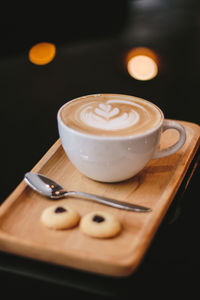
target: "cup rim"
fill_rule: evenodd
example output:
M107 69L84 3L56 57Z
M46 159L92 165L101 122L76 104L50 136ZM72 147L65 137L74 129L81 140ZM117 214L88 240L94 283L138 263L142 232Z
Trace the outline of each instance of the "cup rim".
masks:
M127 140L147 136L158 130L158 129L162 127L164 120L164 114L162 110L155 104L152 102L142 98L131 95L120 94L112 93L99 93L97 94L89 94L87 95L74 98L63 104L59 109L57 113L57 119L58 123L62 124L62 126L72 133L80 136L98 140L113 140L117 141L122 140ZM85 97L92 96L96 96L99 95L112 95L119 96L117 95L123 96L134 97L140 99L149 103L155 107L160 113L161 117L161 119L158 125L142 133L132 134L134 135L120 136L110 136L98 135L87 133L74 129L70 127L64 123L60 116L60 113L64 106L66 106L69 102Z

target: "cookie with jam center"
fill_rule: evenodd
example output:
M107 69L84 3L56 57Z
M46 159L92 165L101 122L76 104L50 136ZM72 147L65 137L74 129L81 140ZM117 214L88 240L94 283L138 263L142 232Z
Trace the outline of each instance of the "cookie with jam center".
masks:
M110 238L116 236L121 230L121 224L117 218L113 215L107 212L103 211L94 211L89 213L82 217L80 224L80 229L81 229L83 233L92 237L99 238Z
M67 205L63 204L59 205L54 205L47 208L42 212L40 220L46 227L57 230L66 229L72 228L73 227L77 225L80 219L80 217L79 213Z

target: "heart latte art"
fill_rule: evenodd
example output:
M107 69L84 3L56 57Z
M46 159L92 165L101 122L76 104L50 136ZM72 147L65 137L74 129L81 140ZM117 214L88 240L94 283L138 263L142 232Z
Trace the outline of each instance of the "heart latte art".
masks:
M119 130L127 128L128 128L139 121L139 116L137 112L136 112L132 109L129 111L122 111L124 110L117 105L122 102L118 100L109 100L105 103L100 103L94 107L90 105L86 105L86 107L83 106L81 111L80 114L80 119L87 125L94 128L98 128L99 129L108 131L113 130Z
M145 100L131 96L110 94L102 94L98 95L92 95L76 99L69 102L61 108L61 112L60 115L63 122L69 127L78 131L90 134L104 136L129 136L147 131L159 125L161 121L162 117L160 110L154 105Z

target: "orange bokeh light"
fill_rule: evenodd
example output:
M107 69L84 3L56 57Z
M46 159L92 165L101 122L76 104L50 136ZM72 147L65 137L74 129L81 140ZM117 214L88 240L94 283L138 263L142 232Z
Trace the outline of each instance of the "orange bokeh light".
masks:
M126 64L128 72L132 77L138 80L144 81L153 79L158 73L158 59L155 53L151 50L149 48L139 47L140 48L135 48L130 51L127 56L127 60Z
M51 43L43 42L44 43L39 43L35 45L30 49L28 54L29 58L29 59L33 64L40 65L44 65L50 63L54 58L56 53L56 49L55 45Z

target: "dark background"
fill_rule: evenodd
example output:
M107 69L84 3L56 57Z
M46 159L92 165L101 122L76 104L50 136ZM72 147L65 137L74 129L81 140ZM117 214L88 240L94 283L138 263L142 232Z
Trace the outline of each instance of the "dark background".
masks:
M23 178L24 174L32 168L58 138L56 118L57 111L63 103L73 98L93 93L105 92L129 94L148 99L158 105L165 112L165 117L192 122L199 124L200 39L200 8L197 0L137 0L125 1L71 1L61 4L52 3L47 7L38 6L2 8L0 22L0 83L1 133L1 190L0 199L2 203ZM8 291L10 286L22 295L31 289L33 294L44 295L58 295L62 292L69 296L73 295L106 298L138 297L157 295L184 295L198 292L197 272L200 266L198 238L199 218L199 188L199 164L188 186L187 181L193 169L192 165L144 260L136 273L126 279L107 278L49 265L6 254L0 252L0 277L2 288ZM148 47L157 53L159 61L159 74L152 80L144 82L132 79L126 71L125 60L129 50L137 46ZM33 65L28 59L28 51L34 44L45 41L56 44L56 56L52 62L44 66Z

